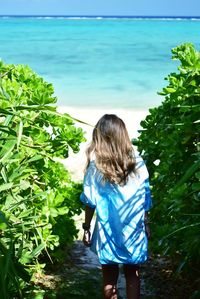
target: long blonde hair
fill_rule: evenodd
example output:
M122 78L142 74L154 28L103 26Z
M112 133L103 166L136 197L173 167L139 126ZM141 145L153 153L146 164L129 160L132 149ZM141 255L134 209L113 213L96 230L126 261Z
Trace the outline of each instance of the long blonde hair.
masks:
M91 155L94 154L95 156L95 163L98 170L102 173L104 181L107 181L121 185L125 185L128 179L129 174L133 173L135 170L135 162L133 150L131 142L129 138L128 133L126 127L124 123L120 118L113 114L105 114L97 123L93 131L92 141L90 145L86 151L87 161L86 170L89 165L91 159Z

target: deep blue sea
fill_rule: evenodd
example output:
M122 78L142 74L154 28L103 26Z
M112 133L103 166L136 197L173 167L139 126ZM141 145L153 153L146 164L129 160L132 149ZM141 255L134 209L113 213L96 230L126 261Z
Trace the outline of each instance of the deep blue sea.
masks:
M199 50L200 34L200 19L194 18L185 19L177 18L116 18L50 17L0 17L0 58L7 63L27 64L46 80L53 83L59 104L67 106L105 107L145 109L159 104L163 99L156 94L168 83L164 79L169 73L177 69L178 63L171 60L171 48L186 42L192 42Z

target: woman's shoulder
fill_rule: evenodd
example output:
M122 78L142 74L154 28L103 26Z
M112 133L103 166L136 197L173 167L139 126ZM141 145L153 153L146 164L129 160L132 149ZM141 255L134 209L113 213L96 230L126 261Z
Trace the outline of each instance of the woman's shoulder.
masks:
M91 159L89 162L88 166L86 170L86 173L90 175L93 175L95 177L98 173L99 175L99 171L96 165L96 163L95 159Z
M134 158L136 161L137 163L137 159L138 160L142 159L140 154L136 146L133 146L133 154Z
M95 185L95 186L100 185L102 181L103 175L102 177L102 173L98 170L97 166L96 168L95 160L90 160L88 167L86 170L86 175L85 173L84 181L85 183L88 182L92 185L96 184Z
M89 163L88 168L95 169L96 169L96 167L95 160L93 159L89 161Z

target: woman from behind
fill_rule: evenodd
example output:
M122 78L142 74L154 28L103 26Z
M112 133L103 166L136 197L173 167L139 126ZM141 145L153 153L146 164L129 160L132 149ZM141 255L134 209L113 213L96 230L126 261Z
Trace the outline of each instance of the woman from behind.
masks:
M86 205L85 214L85 223L83 223L84 234L83 241L86 246L90 246L92 251L96 253L102 266L103 282L103 290L104 298L117 299L117 283L119 272L119 264L123 264L123 267L126 280L126 290L128 299L138 299L140 296L140 288L139 265L147 260L147 247L150 234L147 224L147 213L152 205L149 186L148 172L143 160L133 148L124 123L120 118L112 114L106 114L97 123L93 131L92 141L86 153L87 157L87 163L81 200ZM96 211L96 223L91 239L90 225L95 209Z

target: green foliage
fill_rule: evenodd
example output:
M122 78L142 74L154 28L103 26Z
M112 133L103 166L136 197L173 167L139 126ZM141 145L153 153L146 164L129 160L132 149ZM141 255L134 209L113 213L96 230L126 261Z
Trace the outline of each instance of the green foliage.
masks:
M59 114L56 110L56 97L54 97L52 85L46 82L32 71L29 67L20 65L6 65L0 60L0 170L1 174L0 181L0 266L1 299L24 297L21 290L30 279L32 274L42 269L43 265L38 262L39 257L46 254L50 259L50 254L59 244L64 245L72 241L77 232L71 216L81 212L79 201L80 186L71 181L69 173L55 157L61 158L68 158L69 147L76 153L79 149L79 145L84 139L82 130L74 126L73 119L67 114Z
M154 207L151 212L154 250L156 249L170 255L174 260L179 262L177 272L185 271L189 270L190 276L199 277L200 251L200 215L199 211L200 203L200 119L200 52L195 51L193 44L184 44L172 49L173 59L180 60L179 72L170 74L167 78L169 84L160 94L166 97L159 107L149 110L150 114L141 122L142 128L137 144L145 159L150 172Z

